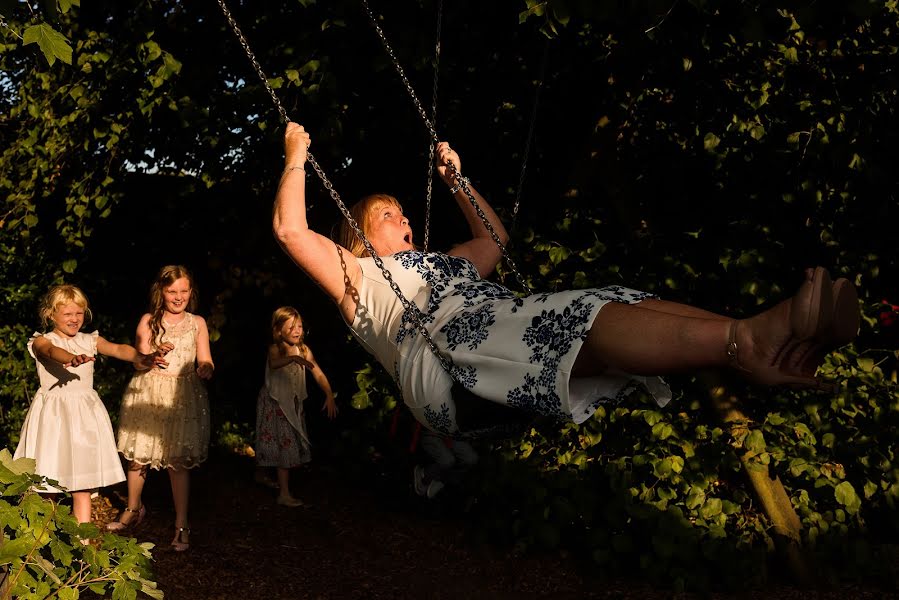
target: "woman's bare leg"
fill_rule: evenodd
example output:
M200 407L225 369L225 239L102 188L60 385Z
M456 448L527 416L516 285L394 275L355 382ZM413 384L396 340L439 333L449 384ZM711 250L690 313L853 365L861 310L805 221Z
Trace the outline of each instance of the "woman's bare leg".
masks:
M829 274L820 267L806 272L806 280L795 296L756 316L738 321L722 318L708 318L712 313L684 305L651 300L632 305L611 302L603 306L595 319L573 367L573 376L598 375L610 368L638 375L667 374L731 364L759 383L816 385L811 376L817 365L803 364L803 358L810 343L821 341L831 328L833 299Z
M638 303L637 306L659 312L688 317L730 321L730 318L713 312L698 308L685 304L657 299L647 299Z
M575 362L572 374L577 377L598 375L610 368L638 375L658 375L710 367L724 366L728 363L727 348L731 320L716 318L697 318L655 308L677 309L681 305L653 301L654 308L644 307L645 301L635 305L610 302L601 308Z

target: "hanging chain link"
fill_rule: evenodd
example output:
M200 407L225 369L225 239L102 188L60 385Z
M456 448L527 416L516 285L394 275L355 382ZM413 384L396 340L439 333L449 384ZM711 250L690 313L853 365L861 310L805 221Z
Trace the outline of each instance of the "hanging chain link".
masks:
M307 160L338 207L357 237L361 241L409 316L417 330L422 334L430 349L438 359L445 370L451 374L452 364L448 356L442 353L433 340L423 322L423 315L417 305L405 298L399 286L394 280L391 274L357 222L353 217L328 178L311 153L307 152ZM217 0L222 11L242 46L255 71L263 82L279 112L284 123L291 122L269 83L260 65L256 59L240 29L228 10L223 0Z
M431 137L432 144L436 145L439 141L433 123L429 120L402 67L370 7L367 0L361 0L368 16L410 97ZM509 268L514 274L520 286L529 293L533 292L519 271L489 220L470 190L468 184L454 164L450 161L448 165L452 173L452 177L462 189L493 240L501 252Z
M438 0L434 58L433 65L433 82L431 116L431 122L436 124L436 118L438 94L439 64L440 60L443 6L442 0ZM424 244L423 249L427 252L429 248L429 238L433 179L433 175L435 168L435 156L436 144L430 139L429 144L430 149L427 170L427 183L424 236Z
M515 227L526 174L526 169L535 128L536 121L541 90L544 86L545 74L550 46L550 39L547 38L541 62L538 82L535 91L530 118L530 122L523 154L522 165L512 213L512 222L509 231L513 231Z
M256 72L270 96L281 117L282 122L285 124L291 122L286 111L275 93L250 47L248 42L242 33L223 0L218 0L218 4L232 29L239 41Z

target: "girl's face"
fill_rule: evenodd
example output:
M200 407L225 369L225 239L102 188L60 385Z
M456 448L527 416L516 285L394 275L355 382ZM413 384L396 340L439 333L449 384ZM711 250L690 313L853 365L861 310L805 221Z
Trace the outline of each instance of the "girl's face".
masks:
M282 341L289 345L298 345L303 337L303 325L301 319L297 318L293 318L288 320L283 324L279 333Z
M413 234L407 218L403 216L402 209L398 206L388 203L383 203L373 208L368 230L366 234L379 256L387 256L402 251L415 249L412 243Z
M191 287L188 279L183 277L175 280L170 286L163 288L164 309L171 314L179 314L184 312L188 305L191 295Z
M55 331L69 337L74 337L80 330L84 322L85 314L85 309L74 302L69 302L64 304L59 305L51 315L51 321L53 322Z

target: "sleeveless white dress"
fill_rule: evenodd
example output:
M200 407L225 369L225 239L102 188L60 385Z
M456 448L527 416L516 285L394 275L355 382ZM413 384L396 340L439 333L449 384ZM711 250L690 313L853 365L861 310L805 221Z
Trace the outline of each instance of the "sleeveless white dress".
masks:
M436 433L460 434L451 388L455 382L482 399L540 415L581 423L591 417L600 402L618 399L631 392L638 383L644 385L661 407L671 399L671 391L662 379L609 371L601 377L571 378L571 368L598 312L608 301L636 303L653 295L618 286L551 293L540 293L521 298L500 285L482 279L471 261L438 253L406 251L382 259L403 294L421 310L424 324L437 346L451 361L451 373L447 373L405 311L372 258L359 258L362 274L358 290L359 300L351 330L360 343L393 375L404 401L418 421Z
M99 335L96 331L90 334L80 332L71 338L52 332L44 334L35 333L27 344L29 353L36 360L40 386L26 414L15 458L28 457L36 460L36 473L59 482L61 487L69 491L90 490L124 481L125 477L116 449L114 436L107 410L93 387L94 362L88 362L76 367L66 368L56 361L37 358L32 347L35 339L43 335L54 345L74 354L96 355L96 342ZM55 492L60 490L50 486L38 490L44 492Z
M205 385L196 373L196 340L198 329L194 315L187 312L185 318L175 325L166 325L153 347L158 348L162 343L171 342L175 348L165 356L168 366L162 369L156 367L134 375L124 393L119 417L118 450L128 460L157 469L166 468L194 468L207 459L210 434L210 421L208 397Z
M259 393L257 400L256 446L256 461L259 466L289 468L310 462L311 458L311 446L306 427L302 402L307 398L306 377L306 369L300 365L293 363L278 369L272 369L266 361L265 383Z

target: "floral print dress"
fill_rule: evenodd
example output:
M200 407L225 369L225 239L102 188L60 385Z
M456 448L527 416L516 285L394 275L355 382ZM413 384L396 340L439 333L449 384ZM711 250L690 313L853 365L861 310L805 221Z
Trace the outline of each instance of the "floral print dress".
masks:
M450 362L449 374L434 354L371 257L358 259L362 270L356 314L350 329L363 346L393 375L404 401L418 421L433 431L453 435L466 433L457 422L457 406L451 390L455 382L481 399L531 413L580 423L590 418L600 402L618 399L643 383L661 407L671 399L671 391L662 379L611 371L599 377L571 378L572 366L598 312L608 301L634 303L654 296L620 286L550 293L540 293L520 298L502 286L482 279L471 261L438 253L406 251L381 259L405 297L420 309L422 322L437 346Z
M266 361L265 383L259 393L257 400L256 446L255 449L257 466L290 468L311 462L311 446L306 428L303 407L303 402L307 396L305 368L297 364L289 364L279 369L272 369Z

